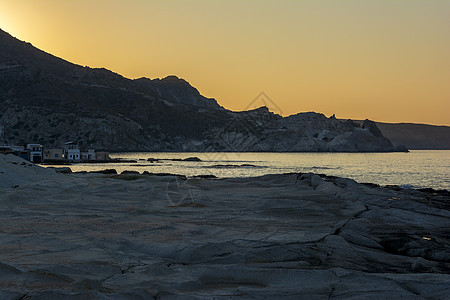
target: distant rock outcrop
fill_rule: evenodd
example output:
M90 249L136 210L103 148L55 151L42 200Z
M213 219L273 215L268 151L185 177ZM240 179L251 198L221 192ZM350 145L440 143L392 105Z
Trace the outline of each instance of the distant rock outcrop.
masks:
M375 122L375 124L383 135L393 143L394 147L405 147L412 150L450 150L450 126L444 126L410 123L391 123ZM358 126L362 125L366 121L360 120L349 120L347 121L352 122Z
M207 109L223 109L217 102L215 99L203 97L197 89L192 86L185 80L172 75L162 79L154 79L142 78L133 80L145 87L153 89L161 99L163 99L168 105L172 104L181 103L189 105L193 105Z
M403 145L409 149L436 150L450 150L450 126L438 126L422 124L400 123L396 124L392 123L383 123L377 122L377 124L384 136L386 136L395 145Z
M59 148L65 142L74 140L79 142L81 148L107 149L111 151L344 151L348 152L371 151L397 151L406 149L396 148L383 136L374 123L368 121L361 127L351 121L342 122L334 117L327 118L322 114L311 112L282 117L269 111L267 107L241 112L232 112L221 107L216 100L204 97L186 81L175 76L152 80L145 78L131 80L105 69L94 69L73 64L39 50L28 43L22 42L0 30L0 114L1 140L7 144L21 144L36 142L50 148Z

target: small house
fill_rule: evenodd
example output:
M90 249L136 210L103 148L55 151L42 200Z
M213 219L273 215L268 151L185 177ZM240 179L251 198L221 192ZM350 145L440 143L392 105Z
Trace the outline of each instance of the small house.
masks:
M81 159L81 154L79 148L79 146L77 142L68 142L64 144L64 157L66 160L73 161L80 161Z
M81 155L83 161L92 161L96 160L96 154L95 150L89 150L86 152L82 152Z
M29 161L35 163L39 163L43 162L43 146L39 144L27 144L27 145L26 149L28 153Z
M43 155L44 161L59 161L64 159L64 156L63 149L46 149L43 151Z

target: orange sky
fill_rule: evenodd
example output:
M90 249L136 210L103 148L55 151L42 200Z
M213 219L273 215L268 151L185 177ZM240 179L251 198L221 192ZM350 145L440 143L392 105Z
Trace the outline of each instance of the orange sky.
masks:
M78 64L94 67L105 67L130 78L146 77L155 78L174 74L187 80L206 96L215 98L225 107L234 110L244 110L262 90L269 95L276 105L269 108L285 115L306 111L315 111L340 118L369 119L390 122L408 122L450 125L450 1L442 0L348 0L280 1L254 0L166 0L162 1L140 0L82 0L72 1L50 0L0 0L0 27L19 39L29 41L38 48ZM255 106L264 104L256 101Z

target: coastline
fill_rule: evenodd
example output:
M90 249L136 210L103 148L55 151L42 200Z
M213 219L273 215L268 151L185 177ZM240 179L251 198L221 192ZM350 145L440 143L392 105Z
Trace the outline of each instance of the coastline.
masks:
M405 155L401 153L355 153L351 154L335 153L240 153L233 152L223 153L200 153L196 152L170 153L129 153L111 154L112 158L120 158L135 162L127 163L72 164L68 166L73 172L100 171L106 169L114 169L119 173L124 171L183 174L189 177L201 174L207 174L222 178L237 178L256 177L271 174L296 173L324 173L328 175L353 179L360 183L369 182L381 185L395 185L405 188L422 188L445 189L450 190L449 171L450 151L413 151ZM198 161L183 161L187 158L198 157ZM52 165L45 165L45 167L52 167Z
M0 240L1 298L12 299L26 296L57 297L157 297L166 298L189 297L278 297L331 298L335 297L444 298L450 293L450 241L448 231L450 227L450 198L447 192L400 189L358 183L350 179L306 173L266 175L262 177L210 179L134 174L60 174L53 170L33 165L16 157L0 155L0 191L2 222Z

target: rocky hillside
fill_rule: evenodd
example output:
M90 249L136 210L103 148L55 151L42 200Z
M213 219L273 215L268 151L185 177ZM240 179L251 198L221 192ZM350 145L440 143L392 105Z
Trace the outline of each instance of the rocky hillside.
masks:
M20 41L0 30L0 126L3 130L0 143L11 144L40 143L47 147L60 147L66 141L78 141L83 148L107 149L111 151L347 151L351 152L366 151L405 151L404 147L395 147L381 133L373 122L366 120L362 126L350 121L345 122L313 112L284 117L271 113L266 107L244 112L232 112L221 107L216 100L204 97L186 81L175 76L152 80L145 78L131 80L105 69L94 69L73 64L44 52L27 43Z
M441 126L424 124L408 123L391 123L375 122L377 126L384 136L390 140L394 146L398 146L402 145L411 150L450 150L450 126ZM362 125L364 121L362 120L352 120L357 124Z
M400 123L401 124L383 123L377 122L377 125L385 136L391 140L394 145L403 145L411 149L422 149L427 150L431 149L440 150L450 150L450 126L438 126L422 124Z

